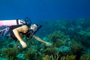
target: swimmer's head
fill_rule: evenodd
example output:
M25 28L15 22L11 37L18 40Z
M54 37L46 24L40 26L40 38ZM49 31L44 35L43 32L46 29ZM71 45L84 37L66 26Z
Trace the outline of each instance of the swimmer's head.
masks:
M38 25L36 24L31 24L30 28L29 29L33 31L36 31L38 29Z

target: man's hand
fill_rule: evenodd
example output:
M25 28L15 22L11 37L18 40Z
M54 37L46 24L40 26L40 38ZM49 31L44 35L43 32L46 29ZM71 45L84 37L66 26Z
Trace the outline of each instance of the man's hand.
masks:
M26 49L27 45L24 41L20 41L21 44L24 49L25 47Z
M48 42L45 42L47 46L51 46L52 44Z

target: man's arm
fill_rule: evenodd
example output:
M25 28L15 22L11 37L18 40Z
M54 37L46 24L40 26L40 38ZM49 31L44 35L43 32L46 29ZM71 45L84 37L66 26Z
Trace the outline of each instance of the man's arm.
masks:
M26 44L22 39L19 34L20 30L21 32L20 28L15 28L17 29L13 29L13 32L18 40L19 40L23 48L26 48L28 46Z
M13 29L13 32L16 37L19 41L23 41L19 34L19 31L17 29Z
M51 44L45 41L38 37L34 35L32 36L37 40L46 44L50 46Z

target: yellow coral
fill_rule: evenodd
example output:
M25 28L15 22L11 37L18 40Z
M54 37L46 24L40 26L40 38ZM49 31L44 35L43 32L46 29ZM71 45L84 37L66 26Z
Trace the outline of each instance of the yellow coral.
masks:
M35 49L34 49L31 47L26 53L23 57L30 59L33 59L35 56Z
M66 60L65 56L61 57L61 59L59 60Z
M20 53L19 52L17 49L13 48L5 48L1 51L3 51L3 58L9 58L9 60L15 60L16 59L16 55Z
M75 60L76 56L72 55L71 56L67 55L66 58L66 60Z
M53 34L48 35L48 39L52 41L51 42L55 43L59 40L67 40L68 38L68 36L67 35L63 35L65 34L60 31L56 31L52 33Z
M76 58L76 56L72 55L71 56L67 55L65 58L65 56L61 57L61 60L75 60Z
M51 60L59 60L60 56L59 52L58 51L57 55L51 55Z
M76 42L77 41L72 40L72 43L71 48L74 54L77 54L77 52L82 50L82 45L81 44Z
M90 60L90 55L84 54L83 54L80 59L81 60Z
M46 56L41 59L43 60L51 60L51 57L47 55Z
M48 48L43 51L45 54L52 55L58 52L56 50L55 48Z

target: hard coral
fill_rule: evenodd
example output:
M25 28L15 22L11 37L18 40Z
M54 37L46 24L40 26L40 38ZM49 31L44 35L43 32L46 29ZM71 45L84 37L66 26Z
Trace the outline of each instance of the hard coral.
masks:
M71 56L67 55L65 58L65 56L61 57L61 60L76 60L76 56L72 55Z
M47 55L46 56L41 59L43 60L51 60L51 57Z
M71 50L71 48L66 46L60 46L62 47L55 49L59 52L60 52L61 55L65 55L69 54L69 53Z
M54 45L58 48L62 46L63 44L64 43L60 40L57 40L57 41Z
M60 60L60 54L58 53L55 55L51 55L51 60Z
M5 58L9 58L9 60L15 60L16 59L16 55L20 52L18 50L14 48L15 49L9 48L4 48L3 51L3 57Z
M84 54L83 54L80 59L81 60L90 60L90 55Z
M63 33L62 35L60 31L55 31L55 32L49 35L48 38L50 40L52 41L50 42L56 43L57 39L61 39L59 38L63 37Z
M56 50L55 48L48 48L43 51L45 54L52 55L58 52Z
M30 51L29 49L24 56L25 58L30 59L34 59L35 55L35 49L31 48L30 47Z
M74 54L78 54L79 51L80 53L83 49L82 45L73 40L72 41L71 49Z
M66 35L65 35L60 31L56 31L52 33L53 34L48 35L48 39L52 41L51 42L55 43L59 40L67 41L69 37Z

